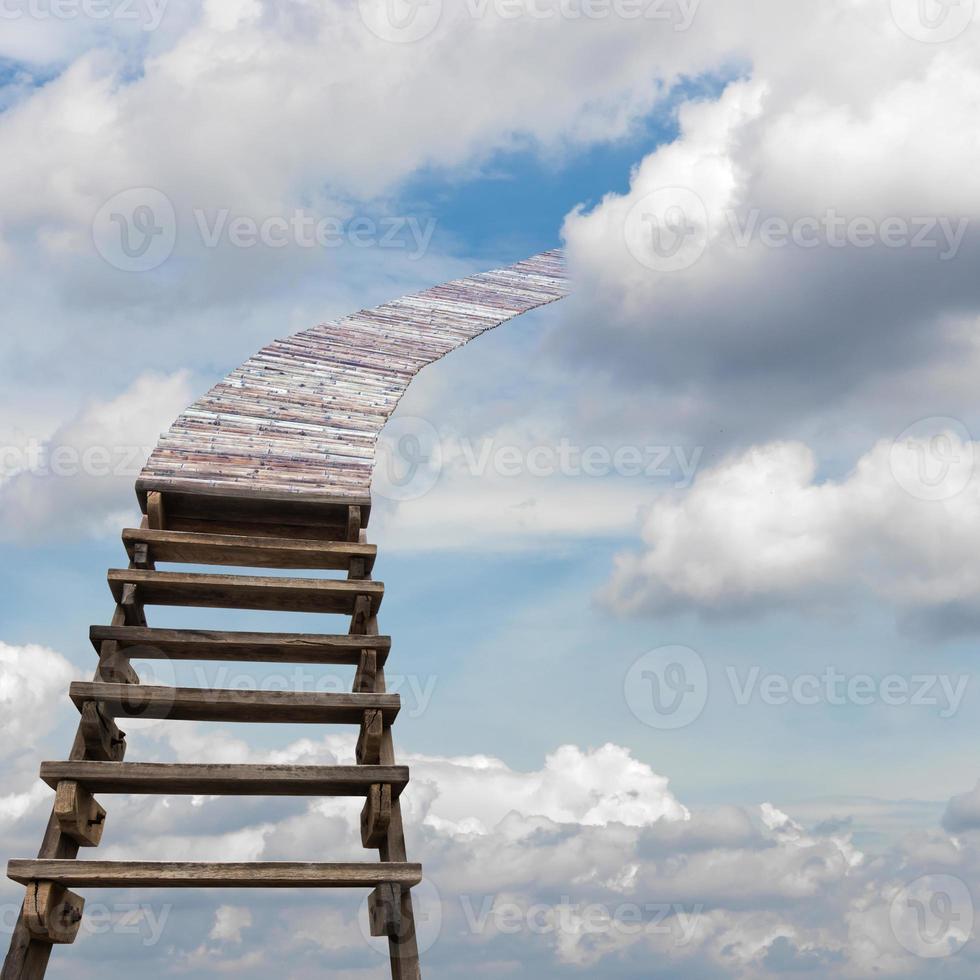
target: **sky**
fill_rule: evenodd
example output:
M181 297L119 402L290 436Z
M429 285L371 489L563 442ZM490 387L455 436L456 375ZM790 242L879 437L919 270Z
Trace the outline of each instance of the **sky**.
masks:
M387 585L380 626L394 641L388 676L403 698L395 748L413 776L404 798L409 855L427 872L416 896L426 978L972 978L980 965L974 906L980 899L980 684L973 669L980 627L978 341L980 30L975 0L428 0L5 0L0 5L0 820L0 858L35 855L53 795L36 777L39 761L64 759L78 720L65 689L95 669L86 630L113 613L104 571L125 561L118 533L139 518L132 484L157 437L187 405L267 341L431 285L564 246L574 295L495 330L423 371L401 403L379 449L370 537L381 549L375 575ZM51 977L335 976L350 980L386 976L385 947L366 937L362 896L313 892L91 892L79 942L53 953ZM101 859L363 860L351 801L111 797ZM157 721L130 727L130 761L347 763L354 740L336 731ZM144 683L349 689L347 671L136 664ZM333 631L303 615L151 610L151 625ZM0 883L0 931L10 932L23 890ZM400 436L419 437L425 465L406 471Z

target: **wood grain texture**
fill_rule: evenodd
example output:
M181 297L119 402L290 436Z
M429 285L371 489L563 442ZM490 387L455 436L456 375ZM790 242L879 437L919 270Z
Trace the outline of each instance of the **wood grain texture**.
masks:
M563 298L569 291L562 254L552 250L511 266L448 283L307 330L269 344L188 408L163 436L141 475L138 487L144 502L148 491L165 491L168 527L173 528L182 506L176 495L201 488L211 494L259 495L276 492L296 500L346 500L363 507L362 526L366 525L377 437L413 378L421 369L481 334L523 313Z
M141 605L177 606L246 609L298 612L352 614L359 597L367 597L373 611L379 608L384 591L383 583L328 579L290 578L260 576L226 575L150 571L130 568L109 570L108 583L118 603L128 585L136 588Z
M155 687L157 686L72 682L68 695L81 711L87 703L96 703L103 713L114 718L160 718L174 720L220 721L255 723L360 724L367 709L379 711L387 724L391 724L400 709L400 695L292 692Z
M359 665L363 651L368 648L377 652L378 662L383 665L391 649L391 636L381 636L281 633L162 629L131 627L91 626L90 639L98 652L105 641L113 641L133 659L152 660L161 659L248 662L275 662L309 664Z
M377 552L376 546L349 542L325 541L286 540L276 537L243 536L134 529L125 529L123 533L123 542L132 561L136 565L136 551L141 544L147 547L150 560L158 562L286 569L332 569L348 571L353 560L361 560L368 572L373 568Z
M48 881L71 887L129 887L194 888L217 887L250 888L328 888L375 887L386 882L411 888L422 881L421 865L403 862L379 863L310 863L288 862L248 863L65 861L50 860L13 860L8 862L7 877L22 884L38 881Z
M255 796L325 796L368 797L374 785L390 786L396 796L409 782L409 769L403 766L315 766L251 764L115 763L82 761L41 763L40 778L54 789L62 781L71 781L92 793L115 794L228 795Z

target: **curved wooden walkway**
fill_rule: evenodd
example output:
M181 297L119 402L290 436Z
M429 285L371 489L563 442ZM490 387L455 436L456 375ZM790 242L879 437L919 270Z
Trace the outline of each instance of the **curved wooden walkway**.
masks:
M200 492L205 487L234 494L236 490L355 499L367 504L378 436L417 372L480 334L526 312L565 297L568 288L561 251L550 251L510 266L441 285L335 321L326 323L269 344L185 411L161 439L138 482L141 490Z

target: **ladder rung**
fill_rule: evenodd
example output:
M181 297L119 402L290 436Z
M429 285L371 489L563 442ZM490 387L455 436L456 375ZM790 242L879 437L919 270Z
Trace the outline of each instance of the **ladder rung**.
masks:
M385 724L391 724L400 709L400 697L396 694L365 694L253 691L162 687L143 685L90 682L72 682L69 695L79 709L87 702L97 702L108 717L166 718L173 720L226 721L265 723L315 723L359 724L367 710L381 710Z
M264 567L290 569L348 569L352 559L363 559L368 574L373 569L377 552L376 546L357 543L291 540L274 537L253 537L126 528L123 532L123 542L132 560L137 544L148 544L151 561L211 565L228 565L244 567Z
M125 585L136 585L139 602L148 605L155 605L272 610L282 611L353 614L356 600L360 595L371 598L371 612L376 615L385 588L381 582L181 573L127 569L108 571L108 583L117 602L121 600Z
M387 883L413 887L422 881L421 865L409 863L309 863L287 862L261 863L115 862L39 859L9 861L7 871L8 877L22 884L38 881L50 881L69 887L122 887L203 888L207 887L266 888L318 888L375 887Z
M90 638L98 653L104 641L115 641L135 659L209 660L220 661L304 663L358 665L362 648L377 650L379 667L386 662L392 639L388 636L330 635L288 633L262 633L159 629L123 626L93 626L90 630Z
M395 796L400 793L409 781L409 769L403 766L320 766L229 764L116 763L92 761L46 762L41 764L40 778L55 789L60 781L76 782L92 793L255 796L366 796L373 785L391 785Z

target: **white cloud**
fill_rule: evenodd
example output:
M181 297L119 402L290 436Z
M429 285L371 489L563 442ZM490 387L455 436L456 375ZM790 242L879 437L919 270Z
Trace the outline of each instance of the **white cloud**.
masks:
M0 502L5 518L0 534L9 537L51 535L65 529L80 529L95 534L114 532L136 509L133 485L161 433L193 401L194 393L187 370L168 375L148 372L135 379L127 389L108 401L93 401L43 439L29 438L5 450L3 476L0 480Z
M968 392L955 381L966 364L976 371L975 331L980 302L975 283L980 186L972 161L980 148L970 121L980 76L969 34L945 45L916 44L898 30L886 3L850 2L833 8L795 3L755 4L751 16L736 4L741 24L731 22L732 46L748 55L747 79L731 84L719 100L687 103L679 111L680 134L636 165L626 194L610 193L594 209L570 214L564 230L579 287L574 323L555 342L569 358L609 370L620 383L646 391L653 418L674 420L695 436L726 447L760 439L798 438L806 425L830 442L842 428L904 425L952 401L972 414ZM768 220L821 223L808 235L812 248L763 235ZM851 233L840 248L823 222L838 219L872 226L870 237ZM678 240L670 228L682 231L678 265L664 258ZM906 227L902 241L885 233Z
M253 922L252 912L248 909L240 907L223 905L216 912L214 925L209 935L211 939L239 944L242 940L242 932L252 926Z
M946 471L949 499L921 499L943 489L930 481L945 472L931 439L916 438L898 443L878 442L842 480L818 480L816 457L803 443L773 443L750 448L701 473L690 491L655 499L642 521L643 551L618 555L614 575L603 596L620 614L654 613L694 609L707 613L737 613L781 606L812 607L869 594L893 604L903 614L925 616L951 630L976 625L978 614L980 524L977 507L980 485L973 474L974 447L951 432L942 436L956 464ZM932 474L918 469L923 464L938 467Z
M424 863L429 884L417 894L424 930L437 929L425 958L431 969L453 975L475 958L486 965L522 961L540 977L560 977L572 967L623 980L647 970L653 956L669 976L727 975L752 978L791 974L804 966L841 977L923 976L923 961L906 950L889 922L895 896L923 875L942 873L968 881L980 870L980 855L970 834L958 842L939 832L914 835L876 856L859 853L845 829L808 828L773 805L687 808L668 791L666 780L621 747L610 745L593 751L567 745L555 751L538 772L521 773L490 757L405 756L414 778L403 798L411 857ZM257 975L272 963L297 978L328 965L355 976L372 962L357 922L357 900L341 895L319 895L313 911L307 895L255 893L247 904L223 905L218 896L173 908L163 938L169 962L180 961L182 973L199 976L233 963L242 977ZM185 858L272 861L317 847L324 860L364 860L358 841L356 801L313 801L286 812L286 801L204 800L186 809L178 800L143 799L113 806L114 841L104 857ZM317 763L349 760L350 739L332 735L318 742L306 739L255 757ZM969 977L973 962L967 951L945 962L945 977ZM146 957L126 936L119 936L118 955Z
M65 704L68 684L77 677L77 671L60 653L38 645L15 646L0 642L0 754L6 758L32 751L53 728L58 719L58 713L51 710L52 704Z

